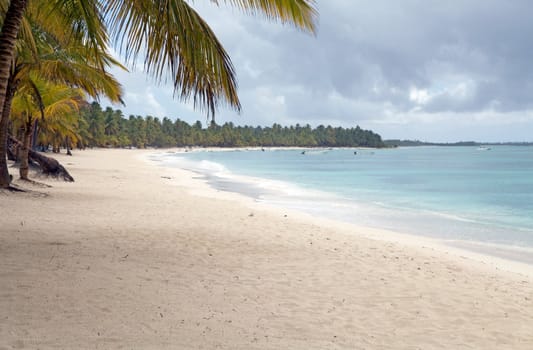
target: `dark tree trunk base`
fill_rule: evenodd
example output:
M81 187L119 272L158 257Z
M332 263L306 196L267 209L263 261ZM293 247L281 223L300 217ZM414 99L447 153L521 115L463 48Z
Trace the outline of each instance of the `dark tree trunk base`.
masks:
M74 182L74 179L68 172L57 160L43 155L33 150L29 150L29 159L34 162L37 163L39 167L44 175L51 176L57 178L61 178L65 181L70 182ZM15 145L21 145L20 141L9 135L9 140Z
M52 158L47 157L37 152L30 150L29 155L30 158L37 163L38 163L43 173L43 174L58 178L61 177L65 181L70 182L74 182L74 179L62 165L56 160Z

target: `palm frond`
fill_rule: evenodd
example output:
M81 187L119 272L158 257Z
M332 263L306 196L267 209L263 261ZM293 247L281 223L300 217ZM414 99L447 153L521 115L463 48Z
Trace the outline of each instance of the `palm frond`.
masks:
M237 87L234 68L227 53L205 21L184 0L165 0L156 2L147 0L115 0L108 1L104 11L109 19L115 44L128 62L134 64L139 55L144 54L144 68L157 82L161 82L167 73L172 74L175 92L183 101L192 98L195 106L206 110L212 116L220 103L226 103L239 111L241 107L236 91Z
M78 87L86 91L89 96L98 99L103 95L107 97L111 102L123 103L122 98L123 91L121 85L112 74L95 67L93 67L78 61L66 61L59 58L53 59L41 59L40 67L41 75L46 78L57 83L62 83L74 87Z
M106 51L108 40L107 28L105 24L100 1L88 0L49 0L47 1L32 1L33 5L30 8L33 21L37 24L42 26L49 33L54 36L59 43L63 45L73 43L82 43L87 49L90 54L87 57L100 63L102 53ZM100 68L104 68L103 63Z
M278 20L284 23L291 24L303 30L316 33L317 28L318 14L314 0L221 0L224 2L240 9L247 13L254 15L261 14L270 20ZM210 0L214 3L218 5L220 0Z

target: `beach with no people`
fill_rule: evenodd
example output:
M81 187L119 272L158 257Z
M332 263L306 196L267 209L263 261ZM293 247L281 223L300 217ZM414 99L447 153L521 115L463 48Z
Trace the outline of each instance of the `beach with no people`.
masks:
M56 155L76 180L73 184L45 178L35 179L52 187L24 184L27 193L0 192L0 349L471 349L533 349L533 275L530 267L512 268L503 263L420 242L398 239L386 232L313 218L309 215L279 208L270 208L245 197L212 189L195 174L183 170L159 167L146 159L153 150L96 149L76 152L73 157Z

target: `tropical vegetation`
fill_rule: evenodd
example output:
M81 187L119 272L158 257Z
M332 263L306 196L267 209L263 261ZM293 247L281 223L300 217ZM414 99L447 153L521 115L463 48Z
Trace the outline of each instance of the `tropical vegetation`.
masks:
M246 147L296 146L309 147L384 147L384 143L379 135L368 130L364 130L359 127L349 128L326 126L321 125L315 128L308 125L282 126L276 123L270 127L252 126L237 126L230 122L222 125L211 123L205 128L199 120L191 125L179 118L174 120L167 117L161 119L151 116L138 116L131 115L126 119L122 112L109 107L102 109L99 103L95 102L82 108L79 123L79 132L82 137L76 145L81 148L88 147L135 147L139 148L187 146ZM43 144L43 148L49 145Z
M50 126L55 124L55 128L63 126L71 120L76 118L80 105L84 103L85 95L81 89L74 89L64 85L58 84L54 84L35 75L30 77L32 84L25 86L18 91L13 100L12 109L13 129L18 131L21 136L22 141L18 156L20 163L19 170L21 179L28 180L29 164L29 154L36 125L39 118L44 126L48 126L47 131L52 131L52 134L60 134L65 137L64 141L68 144L71 140L78 141L76 131L68 128L62 128L59 133L54 127L50 128Z
M94 90L93 85L74 79L81 76L42 64L39 42L42 37L57 41L50 54L54 55L56 47L66 50L74 48L78 59L83 59L106 76L107 83L114 84L105 70L118 63L107 54L108 47L115 47L128 64L132 65L142 57L145 71L157 81L172 77L176 94L183 100L192 99L195 106L206 111L212 119L220 103L240 110L234 69L228 55L208 25L185 0L166 0L160 1L138 0L110 0L106 1L90 0L0 0L1 29L0 36L0 105L2 112L0 123L0 188L7 188L10 182L6 160L6 144L11 102L17 87L14 81L17 57L31 57L42 78L49 78L56 84L60 79L67 87L84 89L88 93L107 95L106 85ZM314 32L317 16L313 0L227 0L223 2L253 14L263 14L268 18L292 24L304 30ZM28 48L22 56L20 48ZM210 0L217 5L218 1Z

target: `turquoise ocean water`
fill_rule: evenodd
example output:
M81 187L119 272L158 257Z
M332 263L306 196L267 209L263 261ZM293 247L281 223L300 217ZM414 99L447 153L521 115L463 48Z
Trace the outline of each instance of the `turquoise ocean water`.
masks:
M533 264L533 147L495 146L488 150L471 147L420 147L376 150L351 149L307 150L302 155L302 150L267 150L212 152L191 152L183 154L164 154L161 160L165 166L176 166L197 172L217 189L241 193L271 204L305 211L309 213L347 222L435 238L476 250L500 251L501 255Z

